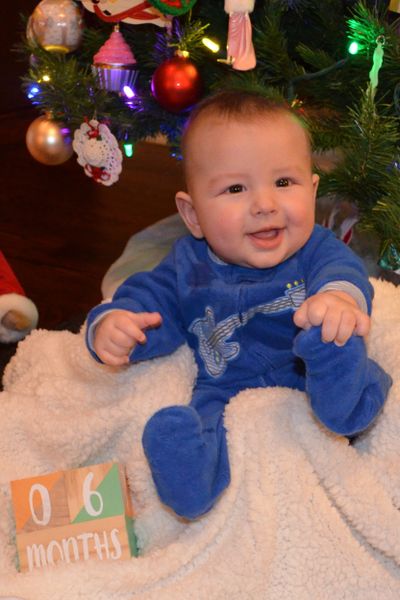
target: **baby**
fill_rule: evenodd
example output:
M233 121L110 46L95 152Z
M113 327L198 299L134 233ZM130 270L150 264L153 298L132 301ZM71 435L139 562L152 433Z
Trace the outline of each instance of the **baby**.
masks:
M328 230L314 224L318 176L312 172L311 145L307 132L287 105L275 103L254 92L222 92L205 100L194 110L185 129L182 145L187 190L176 193L177 208L191 234L177 241L171 252L152 272L134 274L121 285L111 301L95 307L88 315L87 344L94 358L109 365L123 365L168 354L186 342L193 349L199 371L190 405L165 407L152 416L144 430L143 445L160 498L179 515L193 520L209 510L231 480L223 416L226 403L243 388L284 386L306 391L315 417L331 431L351 437L369 427L382 408L392 380L367 354L363 337L369 332L373 291L361 260Z

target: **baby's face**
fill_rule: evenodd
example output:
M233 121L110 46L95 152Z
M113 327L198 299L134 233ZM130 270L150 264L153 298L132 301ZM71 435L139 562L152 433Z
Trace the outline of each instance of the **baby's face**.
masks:
M257 117L244 123L215 116L208 116L196 123L189 139L187 167L189 195L196 214L199 226L194 234L198 237L204 236L217 256L226 262L253 268L269 268L283 262L303 246L310 237L313 228L318 175L312 174L309 144L305 133L300 124L289 115L280 113L265 117Z

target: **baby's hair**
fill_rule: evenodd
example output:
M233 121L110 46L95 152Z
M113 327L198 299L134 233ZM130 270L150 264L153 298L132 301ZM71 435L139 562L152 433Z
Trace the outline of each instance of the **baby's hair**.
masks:
M217 116L228 119L237 119L243 121L251 120L258 117L262 117L286 114L298 122L304 131L308 143L310 148L310 157L311 155L311 136L304 123L286 101L268 97L257 91L231 90L227 90L218 92L207 97L198 104L192 111L185 125L182 137L181 147L185 170L186 170L185 160L189 144L190 132L194 129L194 125L206 116Z

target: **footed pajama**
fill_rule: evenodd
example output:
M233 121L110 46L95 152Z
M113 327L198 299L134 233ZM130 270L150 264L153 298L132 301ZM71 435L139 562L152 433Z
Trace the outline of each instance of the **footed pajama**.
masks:
M230 398L245 388L239 386L223 389L212 386L196 388L190 406L175 406L164 408L151 417L144 430L143 445L160 498L179 515L191 519L200 516L209 510L230 481L229 463L225 430L223 424L223 411ZM359 337L353 336L344 347L322 342L320 326L297 334L294 346L295 352L305 363L305 388L309 396L312 409L319 420L331 430L340 434L351 436L368 427L381 410L391 384L391 378L373 361L367 357L364 341ZM246 382L246 387L260 387L261 379ZM264 384L274 386L274 381L265 379ZM290 378L285 384L291 387L294 380ZM279 384L285 386L283 377Z
M267 269L254 269L226 263L218 258L205 241L188 236L178 240L171 252L152 272L138 273L127 279L117 290L111 302L104 302L89 313L87 323L87 344L94 358L93 339L96 324L109 311L120 309L136 312L161 312L162 326L146 331L147 343L137 345L129 356L132 363L173 353L181 344L187 343L193 351L199 371L190 407L173 406L159 411L149 421L143 434L143 445L160 498L180 515L195 518L208 511L229 483L229 465L223 418L224 408L231 398L245 388L281 386L307 391L316 417L329 429L340 434L351 436L369 427L383 406L391 380L377 364L368 359L363 339L354 337L342 348L321 342L319 327L300 332L293 322L293 314L308 297L323 291L341 290L351 295L363 311L371 313L373 290L362 261L329 230L316 225L310 238L298 252L280 264Z

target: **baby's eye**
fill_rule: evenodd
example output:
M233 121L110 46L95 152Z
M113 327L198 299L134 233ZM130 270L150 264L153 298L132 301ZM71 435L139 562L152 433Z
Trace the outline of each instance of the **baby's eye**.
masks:
M277 187L286 187L290 186L291 182L290 179L286 178L279 178L275 183Z
M244 191L244 186L240 184L234 184L230 186L229 186L226 191L231 194L235 194L240 193L243 191Z

